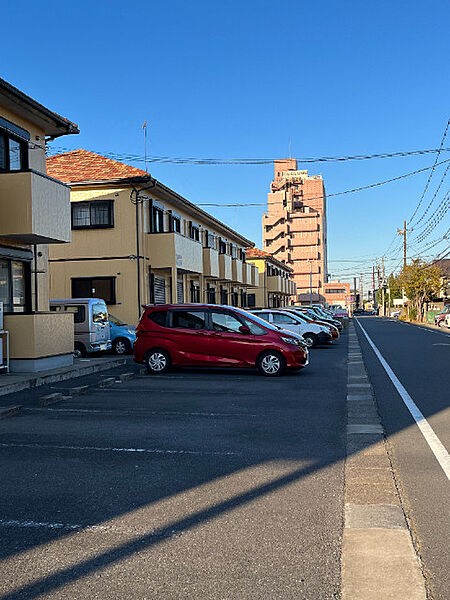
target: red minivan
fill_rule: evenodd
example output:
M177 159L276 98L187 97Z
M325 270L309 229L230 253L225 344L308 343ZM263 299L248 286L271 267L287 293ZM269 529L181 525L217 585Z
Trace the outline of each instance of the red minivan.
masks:
M229 306L193 304L178 304L176 305L158 305L146 306L136 329L136 340L134 344L134 360L138 363L145 364L149 374L163 374L172 366L255 367L265 376L276 376L282 374L286 368L297 370L308 365L308 351L299 336L280 329L241 309Z

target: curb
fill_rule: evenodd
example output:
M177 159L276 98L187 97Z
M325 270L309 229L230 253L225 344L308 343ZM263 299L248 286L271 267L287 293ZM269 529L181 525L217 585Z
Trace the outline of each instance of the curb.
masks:
M14 405L16 406L12 406L2 407L0 409L0 419L11 418L9 417L17 416L21 413L22 407L21 405Z
M60 372L51 372L33 376L23 381L0 386L0 396L9 394L20 391L37 387L43 385L80 377L98 372L112 369L116 367L126 365L127 359L123 358L117 358L106 362L66 369Z
M347 397L347 453L344 470L345 488L345 506L343 543L341 559L342 591L342 600L426 600L427 596L425 582L419 558L416 553L396 485L395 477L373 391L368 378L354 323L349 325L349 347Z

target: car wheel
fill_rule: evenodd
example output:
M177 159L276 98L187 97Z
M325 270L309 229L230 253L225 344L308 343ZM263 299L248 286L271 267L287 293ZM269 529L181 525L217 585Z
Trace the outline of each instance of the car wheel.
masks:
M74 358L79 358L86 357L86 351L85 347L82 343L78 342L76 342L73 354Z
M115 354L119 355L123 355L131 353L131 346L130 341L124 338L119 338L113 341L113 350Z
M313 333L306 333L302 336L304 339L307 347L310 348L315 347L317 344L317 338L315 334Z
M258 359L257 366L260 373L265 376L272 377L278 376L282 374L286 367L286 362L283 356L278 352L274 350L269 350L262 353Z
M439 322L438 320L438 324L437 322L438 327L443 327L445 323L444 324L444 320L440 320Z
M159 349L153 349L146 354L145 361L148 374L161 374L165 373L169 370L171 361L169 354L165 350Z

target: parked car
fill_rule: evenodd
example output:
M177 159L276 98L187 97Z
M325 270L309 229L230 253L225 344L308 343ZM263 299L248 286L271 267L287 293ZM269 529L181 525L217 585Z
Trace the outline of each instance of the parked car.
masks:
M146 305L136 330L136 341L134 345L134 362L146 365L149 374L163 374L172 366L248 367L257 368L262 375L269 376L281 375L286 369L298 370L308 365L308 350L295 334L277 328L256 316L236 307L204 304Z
M305 320L301 318L301 316L287 310L279 309L261 309L261 310L250 311L256 315L272 324L294 332L302 336L305 341L308 348L314 347L320 344L329 343L332 339L331 333L327 327L319 324L309 323Z
M108 312L104 300L96 298L77 298L75 299L60 299L50 300L50 310L58 312L70 312L74 314L74 356L78 358L83 357L90 353L103 352L111 349L111 345L110 329L108 321Z
M110 334L113 352L119 355L131 354L134 342L136 338L135 329L122 321L118 318L109 313Z
M434 322L435 320L435 325L441 327L445 326L445 320L447 315L450 314L450 304L447 304L440 313L435 315Z
M313 306L292 306L291 309L304 313L310 316L315 315L315 317L338 328L339 331L342 331L343 327L341 322L335 318L330 316L317 307Z
M308 324L312 323L326 328L326 330L330 332L333 340L339 340L339 330L337 326L333 325L328 321L319 318L314 312L302 311L297 311L286 308L286 310L297 317L295 318L301 319L304 323Z

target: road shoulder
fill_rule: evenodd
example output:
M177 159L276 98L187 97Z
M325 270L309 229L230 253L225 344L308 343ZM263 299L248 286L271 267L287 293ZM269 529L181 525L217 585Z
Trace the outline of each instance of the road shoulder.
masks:
M342 600L378 600L382 599L403 600L425 600L427 596L424 578L419 558L416 554L395 481L394 473L385 440L385 434L378 412L372 388L368 378L353 321L349 327L348 377L347 392L347 453L345 469L345 512L342 557Z

